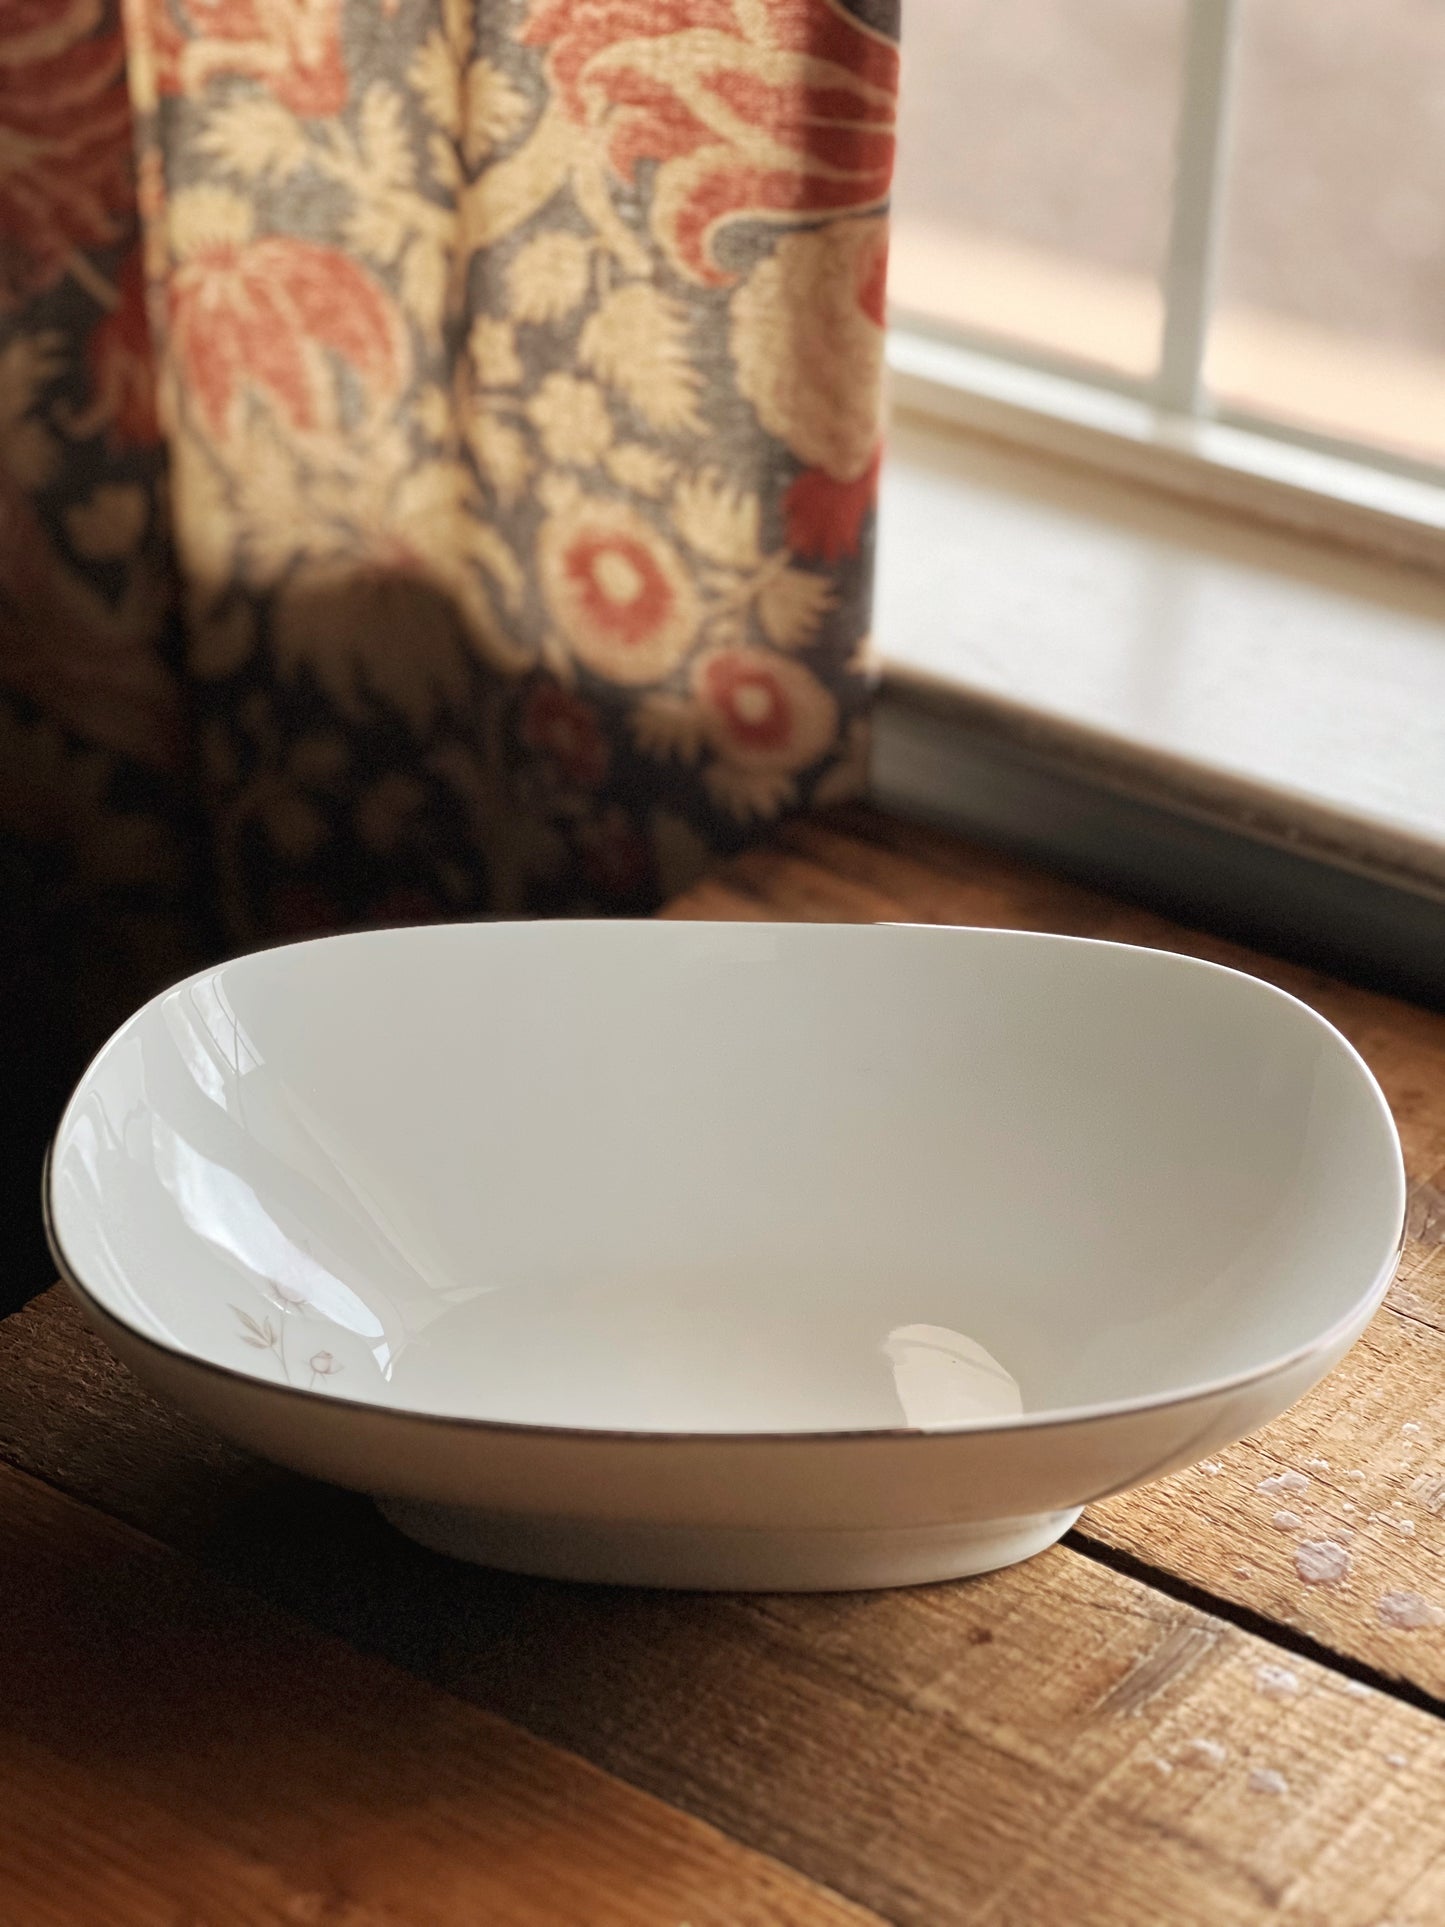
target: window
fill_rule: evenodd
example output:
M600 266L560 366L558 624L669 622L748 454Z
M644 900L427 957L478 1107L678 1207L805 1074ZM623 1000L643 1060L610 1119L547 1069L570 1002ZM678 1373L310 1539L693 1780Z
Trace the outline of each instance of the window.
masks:
M927 815L1227 930L1439 997L1445 861L1445 0L906 0L889 351L895 422L884 472L876 628L885 679L875 727L874 791L887 806Z
M1020 416L1065 417L1106 441L1170 446L1197 467L1266 479L1289 492L1343 499L1386 522L1419 526L1437 562L1445 543L1445 4L1430 0L1122 0L909 0L894 240L895 363L910 383L909 401L955 413L984 391Z
M967 334L1145 381L1157 365L1162 314L1161 284L1169 231L1169 191L1178 104L1184 0L914 0L905 16L905 66L891 273L894 302L903 313Z

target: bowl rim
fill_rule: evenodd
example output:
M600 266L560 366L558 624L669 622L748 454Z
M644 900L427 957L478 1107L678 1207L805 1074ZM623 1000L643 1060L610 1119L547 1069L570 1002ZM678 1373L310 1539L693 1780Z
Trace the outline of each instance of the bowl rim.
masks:
M1185 952L1100 938L986 925L943 925L911 920L863 923L738 922L721 919L586 918L568 919L484 917L444 923L384 926L264 945L190 973L159 990L121 1023L90 1058L74 1087L45 1151L41 1176L41 1210L47 1244L61 1280L77 1299L146 1350L252 1391L371 1417L512 1436L580 1442L727 1446L893 1441L1025 1433L1169 1410L1238 1392L1290 1371L1362 1331L1386 1296L1404 1254L1409 1189L1398 1128L1380 1084L1360 1052L1338 1028L1306 1001L1261 976ZM124 1035L167 996L251 957L412 930L493 928L536 923L566 928L658 928L769 931L914 929L1022 939L1144 956L1239 981L1299 1011L1353 1062L1391 1143L1399 1226L1391 1251L1353 1305L1318 1336L1254 1366L1194 1384L1108 1401L932 1425L746 1431L575 1426L495 1419L364 1400L274 1381L158 1338L121 1315L84 1283L65 1251L53 1209L54 1155L96 1067Z

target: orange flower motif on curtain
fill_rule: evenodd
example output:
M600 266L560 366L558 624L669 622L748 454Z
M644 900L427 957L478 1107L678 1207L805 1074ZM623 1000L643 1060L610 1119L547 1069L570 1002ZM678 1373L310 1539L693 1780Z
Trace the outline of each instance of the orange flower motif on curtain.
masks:
M853 793L863 773L886 226L897 64L896 0L5 0L0 6L0 773L1 953L32 972L0 1009L12 1111L39 1150L68 1076L126 1007L217 948L360 921L496 910L641 910L780 816ZM33 1169L14 1169L13 1222L32 1215Z
M190 618L186 661L225 913L238 941L295 925L356 921L404 899L444 911L639 909L785 812L850 794L862 779L886 228L898 61L892 0L129 0L153 299L180 565ZM117 426L128 420L120 323L93 376Z
M252 237L249 204L222 191L193 190L183 203L186 221L171 220L173 264L167 283L168 329L177 376L193 397L210 433L219 443L228 440L247 389L263 396L297 435L340 432L339 388L345 375L354 381L369 412L394 404L399 392L405 356L403 332L385 291L359 266L339 250L286 236Z
M897 48L831 0L538 0L522 33L525 43L547 49L558 110L595 137L617 178L633 186L642 163L657 162L649 226L676 268L701 284L721 284L732 278L716 247L727 226L739 220L833 214L878 208L886 201L892 171Z
M679 275L706 286L726 286L740 277L726 255L730 228L877 211L886 201L893 166L897 46L830 0L706 0L590 0L539 0L529 18L523 39L546 49L557 98L518 161L522 173L530 150L570 173L580 202L601 212L599 226L625 262L636 259L632 237L616 225L601 167L631 188L645 163L657 164L650 196L649 229ZM788 534L793 549L831 561L856 552L876 493L887 246L884 221L830 222L786 235L773 254L752 268L735 303L731 345L739 384L766 429L809 466L790 491ZM586 141L568 146L552 129L559 116L585 131ZM544 165L536 176L543 192L554 178Z
M544 598L562 638L577 661L610 682L624 686L644 686L659 682L686 659L697 633L702 611L689 571L677 550L637 511L604 498L567 505L544 522L538 546Z

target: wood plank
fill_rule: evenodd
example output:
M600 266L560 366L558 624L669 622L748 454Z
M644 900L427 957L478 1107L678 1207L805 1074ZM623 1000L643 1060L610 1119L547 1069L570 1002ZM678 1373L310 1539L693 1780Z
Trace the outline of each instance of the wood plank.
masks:
M676 1927L677 1922L842 1927L875 1918L600 1771L377 1660L363 1657L111 1519L5 1467L0 1470L0 1644L8 1657L0 1700L0 1919L17 1927L203 1922L209 1927L306 1920L427 1923Z
M724 1600L581 1591L453 1567L388 1534L365 1502L269 1471L153 1407L53 1295L0 1328L0 1454L129 1518L340 1633L676 1802L898 1922L1137 1927L1159 1923L1423 1923L1445 1917L1441 1723L1062 1547L1024 1568L965 1585L854 1599ZM1428 1241L1445 1160L1441 1123L1441 1020L1217 944L932 833L857 816L841 825L803 827L689 895L681 914L966 921L1064 929L1182 947L1254 968L1317 1002L1365 1048L1398 1108L1413 1171L1429 1173L1413 1214L1420 1241L1386 1316L1432 1334L1441 1330L1438 1240ZM1276 1607L1346 1651L1420 1682L1438 1678L1438 1635L1366 1624L1376 1576L1363 1548L1354 1553L1364 1591L1269 1587L1240 1546L1281 1543L1251 1508L1267 1499L1233 1466L1206 1479L1219 1518L1190 1535L1201 1498L1154 1491L1114 1504L1093 1531L1245 1606ZM1400 1433L1397 1406L1399 1365L1381 1360L1373 1393L1331 1405L1341 1471L1366 1471L1363 1492L1390 1495L1433 1447L1434 1432ZM1424 1574L1440 1543L1421 1522L1415 1539ZM1433 1487L1416 1495L1433 1522Z
M1349 986L1194 932L926 828L855 814L843 827L804 823L787 832L777 848L755 851L677 902L670 916L949 922L1054 930L1186 951L1262 975L1317 1007L1350 1038L1373 1068L1397 1117L1412 1183L1411 1236L1397 1282L1366 1336L1324 1384L1283 1419L1213 1462L1087 1511L1079 1536L1125 1553L1222 1600L1267 1616L1356 1661L1445 1701L1445 1016ZM1347 1563L1337 1581L1311 1584L1300 1572L1322 1568L1309 1547L1337 1547ZM1282 1475L1300 1490L1259 1488Z
M981 1581L890 1594L747 1600L567 1587L466 1568L424 1553L385 1528L367 1501L260 1466L156 1408L79 1324L69 1302L53 1294L0 1327L6 1450L334 1633L586 1758L904 1927L1264 1927L1377 1927L1386 1920L1421 1927L1445 1915L1445 1721L1309 1662L1066 1549ZM115 1611L107 1569L93 1561L83 1567L102 1618ZM8 1645L11 1652L43 1642L40 1625Z
M1212 1461L1090 1510L1081 1523L1086 1535L1252 1609L1445 1703L1445 1331L1445 1271L1436 1252L1408 1251L1401 1283L1356 1347L1322 1385L1274 1424ZM1339 1578L1310 1583L1322 1563ZM1402 1309L1401 1300L1424 1306L1427 1316Z

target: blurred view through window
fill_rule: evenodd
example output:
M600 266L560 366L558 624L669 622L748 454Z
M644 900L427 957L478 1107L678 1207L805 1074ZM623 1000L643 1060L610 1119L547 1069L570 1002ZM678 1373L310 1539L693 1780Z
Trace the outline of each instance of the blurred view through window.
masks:
M1203 356L1204 407L1344 439L1370 451L1445 462L1445 0L1239 0L1235 15L1228 162L1218 204L1219 268ZM1189 6L1207 0L908 0L892 291L897 310L953 327L1006 353L1011 346L1084 365L1146 392L1159 358Z

